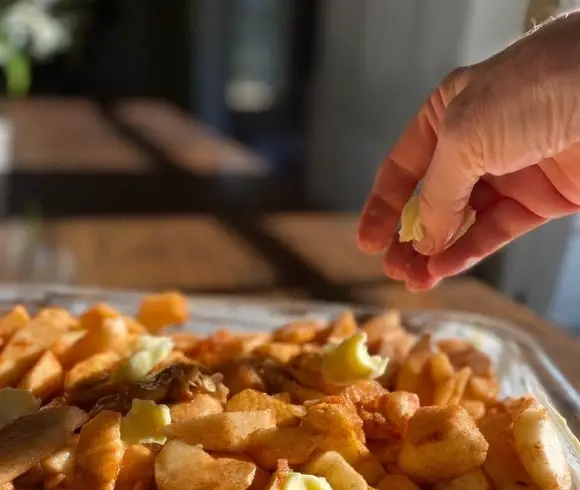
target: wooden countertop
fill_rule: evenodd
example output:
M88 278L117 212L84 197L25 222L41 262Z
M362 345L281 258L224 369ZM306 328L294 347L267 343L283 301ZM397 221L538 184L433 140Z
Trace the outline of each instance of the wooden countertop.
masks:
M62 220L44 223L34 232L22 222L0 222L0 280L62 282L73 284L136 289L180 288L193 293L222 293L305 299L322 299L409 309L447 309L469 311L507 320L536 339L575 386L580 389L579 339L571 337L562 329L479 282L467 277L446 281L432 291L424 293L410 293L402 286L389 281L382 275L380 257L365 257L357 251L353 239L357 216L342 214L294 214L268 215L249 228L209 215L169 216L122 219L107 218Z

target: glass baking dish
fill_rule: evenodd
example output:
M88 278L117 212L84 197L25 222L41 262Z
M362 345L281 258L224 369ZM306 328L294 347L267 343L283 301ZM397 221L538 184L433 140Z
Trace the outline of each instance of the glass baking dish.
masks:
M404 325L414 334L431 333L436 338L459 338L469 340L492 359L500 382L503 396L518 396L530 393L549 409L567 450L568 459L573 471L576 488L580 488L580 446L575 438L580 437L580 395L533 339L507 322L482 315L450 311L403 311ZM184 328L204 334L223 327L233 331L266 331L285 323L304 318L330 319L346 309L352 309L360 319L382 312L380 308L332 303L310 302L289 300L209 296L194 296L190 298L191 319ZM0 285L0 314L7 310L15 303L23 304L32 311L48 306L62 306L78 314L96 302L105 302L124 313L131 314L135 313L141 298L147 292L131 292L49 285ZM567 425L562 423L561 416L567 421Z

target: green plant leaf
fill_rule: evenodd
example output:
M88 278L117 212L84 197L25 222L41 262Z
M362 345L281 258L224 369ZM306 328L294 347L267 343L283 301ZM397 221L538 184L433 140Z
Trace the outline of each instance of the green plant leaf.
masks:
M30 59L25 54L18 52L13 52L7 61L4 69L6 80L6 84L7 96L17 98L22 97L27 95L30 89L32 78Z
M36 236L39 234L42 224L42 208L40 204L36 202L31 202L27 204L25 212L25 222L32 236Z

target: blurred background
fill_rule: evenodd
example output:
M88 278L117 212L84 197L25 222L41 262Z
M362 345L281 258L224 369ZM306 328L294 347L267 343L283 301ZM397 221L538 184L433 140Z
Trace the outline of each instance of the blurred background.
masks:
M0 83L4 96L0 105L0 280L58 282L68 284L141 289L180 288L190 292L247 294L379 303L391 285L382 275L380 258L360 255L354 243L357 216L380 162L434 86L453 68L485 59L552 14L576 7L573 0L174 0L4 0L0 2L0 63L4 68ZM576 298L580 260L580 221L574 218L550 223L469 272L498 290L569 328L580 330L580 303Z

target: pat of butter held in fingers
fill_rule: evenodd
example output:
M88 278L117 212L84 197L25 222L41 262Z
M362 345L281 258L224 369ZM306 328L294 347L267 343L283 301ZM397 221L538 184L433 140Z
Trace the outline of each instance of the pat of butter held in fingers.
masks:
M423 230L420 222L419 211L419 200L417 195L409 200L402 210L401 221L401 226L399 232L399 236L400 242L420 241L423 237Z
M401 226L399 232L399 238L400 242L409 242L413 241L418 242L422 240L424 236L423 228L421 224L419 213L419 200L417 195L409 200L403 209L401 217ZM476 213L470 206L466 206L462 224L449 242L448 240L447 247L449 247L465 234L475 221Z

